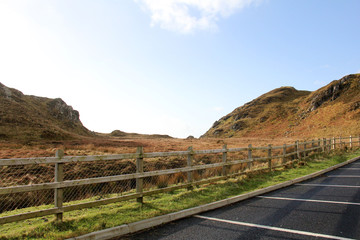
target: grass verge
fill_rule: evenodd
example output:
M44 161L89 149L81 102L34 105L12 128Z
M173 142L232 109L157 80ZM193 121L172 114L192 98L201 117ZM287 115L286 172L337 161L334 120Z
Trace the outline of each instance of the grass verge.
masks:
M355 151L341 152L333 153L329 155L322 155L314 156L304 161L300 161L294 164L290 167L278 169L271 172L263 172L259 174L255 174L204 185L195 188L191 191L184 189L176 190L172 192L145 197L143 206L134 200L107 205L99 207L75 211L64 214L64 222L58 223L52 220L54 216L26 220L15 223L11 223L0 226L0 239L63 239L81 235L91 232L153 217L201 205L259 189L273 185L309 174L329 167L353 158L360 155L360 149Z

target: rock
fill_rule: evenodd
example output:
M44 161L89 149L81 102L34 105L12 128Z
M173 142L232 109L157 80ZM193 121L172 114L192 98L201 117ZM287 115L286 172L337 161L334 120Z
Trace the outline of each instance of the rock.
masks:
M5 99L16 101L18 101L24 96L22 92L18 90L11 88L6 87L6 86L1 83L0 84L0 97L5 97Z
M79 116L79 112L75 110L70 106L65 103L61 98L57 98L55 99L54 99L47 104L48 108L49 111L52 116L60 120L66 120L71 122L76 123L80 122Z
M221 121L225 121L231 117L231 115L227 115L223 117L219 120Z
M225 131L222 129L216 129L213 134L213 135L217 136L223 133Z
M217 127L220 123L220 121L215 121L212 126L212 128L213 128Z
M234 116L234 120L236 121L247 117L250 115L246 112L241 112L237 114Z
M195 137L191 135L186 138L187 140L191 140L195 139Z
M7 87L1 84L0 85L0 94L5 97L9 99L10 99L12 95L12 91Z
M351 105L349 110L351 111L354 111L360 108L360 102L356 102L352 104Z
M310 104L308 111L311 112L315 110L327 101L333 101L339 97L345 88L346 89L350 84L349 79L351 79L352 75L348 75L337 81L333 81L332 84L318 94L313 97Z
M232 125L231 129L236 130L244 130L242 129L246 128L246 123L242 121L239 121L237 122L233 125Z
M260 123L266 122L265 121L269 118L266 116L260 118Z

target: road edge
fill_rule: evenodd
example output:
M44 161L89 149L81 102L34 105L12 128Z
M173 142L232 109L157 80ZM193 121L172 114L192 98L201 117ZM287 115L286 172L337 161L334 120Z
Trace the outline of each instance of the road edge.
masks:
M354 158L317 172L281 183L251 192L203 205L188 209L183 210L176 212L147 219L132 223L124 224L119 226L98 231L72 238L66 240L105 240L121 236L157 226L190 216L222 207L254 197L260 195L292 185L309 179L314 178L331 171L356 161L360 160L360 156Z

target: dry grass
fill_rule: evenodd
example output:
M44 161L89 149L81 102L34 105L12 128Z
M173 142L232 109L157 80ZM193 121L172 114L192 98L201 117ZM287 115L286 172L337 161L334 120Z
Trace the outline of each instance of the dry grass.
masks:
M56 149L63 149L66 155L72 156L91 155L116 154L123 153L135 153L138 146L144 146L144 152L157 152L180 151L187 150L189 146L193 146L194 150L215 149L221 149L225 143L229 148L242 147L247 147L250 143L254 146L267 146L268 144L277 145L290 144L297 140L294 138L237 138L226 138L222 139L216 138L194 139L189 140L185 139L164 139L160 138L156 139L135 139L113 138L84 138L83 140L79 140L39 142L32 143L31 145L26 145L15 143L0 142L0 159L15 158L42 157L50 157L55 156Z

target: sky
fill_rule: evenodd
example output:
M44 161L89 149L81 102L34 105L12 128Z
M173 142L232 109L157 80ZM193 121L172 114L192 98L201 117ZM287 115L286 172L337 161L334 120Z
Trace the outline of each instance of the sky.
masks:
M283 86L292 86L297 89L313 91L346 75L360 72L360 1L352 0L186 0L0 0L0 82L25 94L53 98L61 98L79 112L82 123L90 130L105 133L115 130L148 134L166 134L183 139L190 135L198 137L205 133L215 121L242 105L271 90Z

